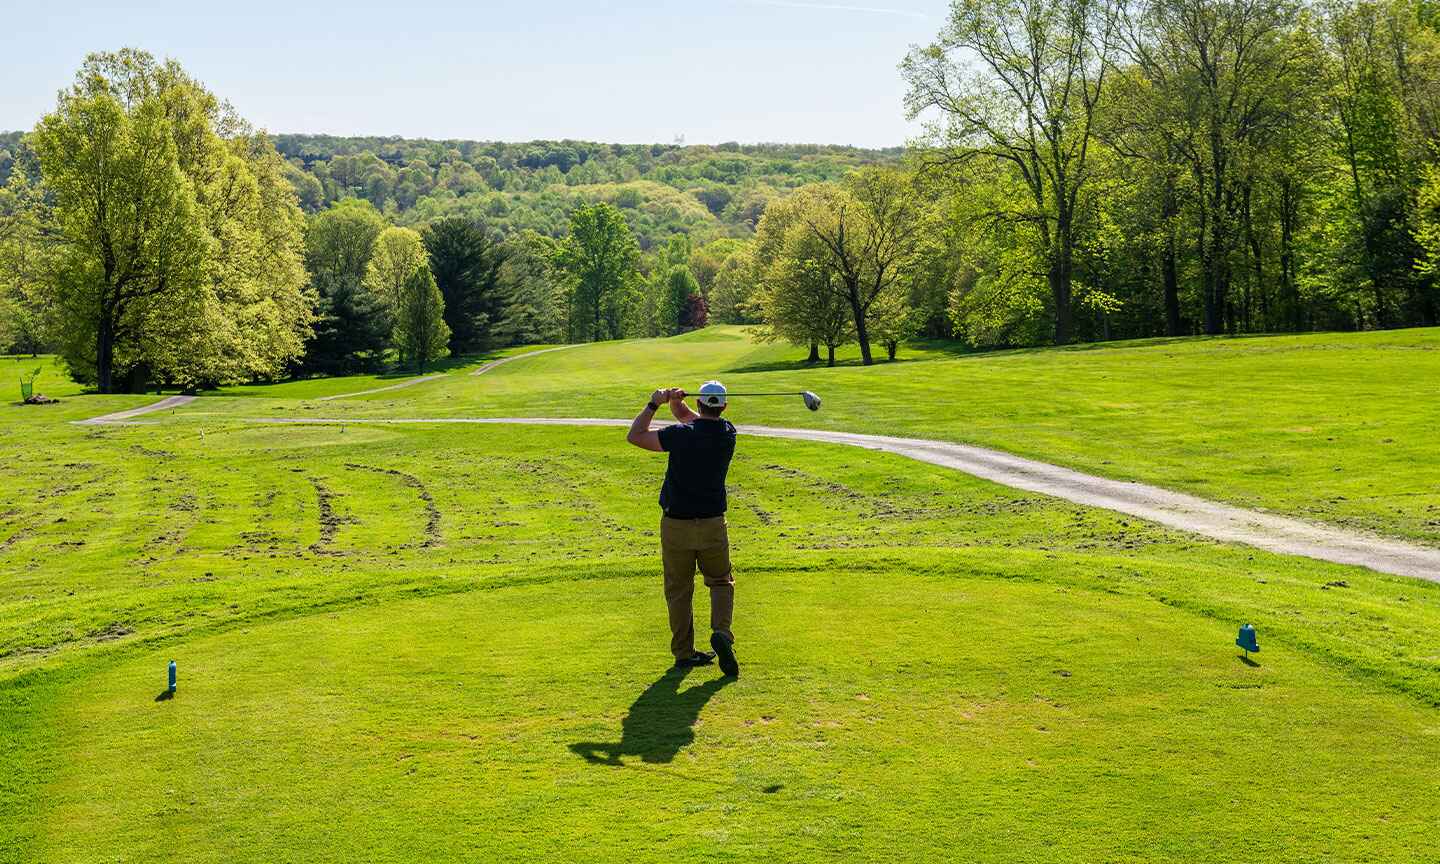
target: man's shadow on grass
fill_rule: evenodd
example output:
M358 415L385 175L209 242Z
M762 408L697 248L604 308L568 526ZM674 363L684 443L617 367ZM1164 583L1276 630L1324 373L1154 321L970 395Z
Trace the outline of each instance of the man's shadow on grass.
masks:
M722 688L736 679L728 676L713 679L680 692L680 686L690 669L672 668L644 690L631 706L621 725L621 741L614 743L581 742L569 745L569 749L594 764L623 765L622 756L638 756L645 763L670 763L682 748L694 741L693 727L706 703Z

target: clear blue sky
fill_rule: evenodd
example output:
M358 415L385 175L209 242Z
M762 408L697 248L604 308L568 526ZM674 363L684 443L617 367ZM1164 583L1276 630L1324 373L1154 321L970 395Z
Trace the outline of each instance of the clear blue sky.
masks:
M689 143L772 141L897 146L916 131L903 118L903 85L896 67L911 44L930 42L944 22L946 0L645 0L450 2L443 0L331 3L265 0L216 4L170 0L21 3L5 12L0 44L0 130L31 129L88 52L133 46L176 59L250 121L272 131L505 140L572 138L613 142L668 142L682 133Z

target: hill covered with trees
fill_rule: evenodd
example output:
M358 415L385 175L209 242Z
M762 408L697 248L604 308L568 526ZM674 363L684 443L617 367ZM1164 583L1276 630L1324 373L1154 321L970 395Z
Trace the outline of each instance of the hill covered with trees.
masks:
M344 197L365 198L393 223L412 227L455 215L483 221L504 236L529 229L558 239L568 231L570 212L581 206L605 202L623 211L643 252L678 234L687 234L696 246L723 237L746 237L753 231L768 202L802 185L839 179L862 165L898 163L902 150L870 150L841 146L726 143L714 146L608 144L582 141L537 141L518 143L297 135L285 134L274 136L275 147L291 166L289 175L304 209L312 213Z

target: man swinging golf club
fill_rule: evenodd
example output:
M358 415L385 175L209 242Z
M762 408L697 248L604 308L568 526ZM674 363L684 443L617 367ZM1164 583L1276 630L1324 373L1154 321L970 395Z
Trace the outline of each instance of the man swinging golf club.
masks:
M726 389L716 380L703 384L697 397L698 415L685 404L686 392L680 388L656 389L629 429L627 442L644 449L668 454L668 464L659 499L663 514L660 528L665 595L672 635L671 648L677 667L687 668L710 664L718 655L721 671L731 677L739 673L731 629L734 587L728 546L725 479L735 446L736 429L720 416L726 405ZM711 595L711 644L714 654L695 649L693 614L694 575L697 564ZM649 428L659 406L667 404L678 423L656 431Z

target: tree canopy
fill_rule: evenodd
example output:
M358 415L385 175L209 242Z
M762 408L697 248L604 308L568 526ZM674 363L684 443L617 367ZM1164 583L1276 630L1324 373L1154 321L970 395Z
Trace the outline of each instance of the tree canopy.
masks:
M576 209L571 218L571 232L560 248L557 260L570 286L570 337L572 341L591 341L621 338L627 333L627 319L635 302L639 250L628 224L617 209L606 203Z
M36 295L47 316L45 328L75 377L107 392L159 380L189 387L275 376L300 355L313 318L301 259L303 218L270 139L254 133L173 61L161 63L142 51L89 55L71 88L61 92L56 110L43 118L28 140L38 162L38 176L22 175L18 182L39 185L23 218L11 221L32 247Z
M372 368L379 362L388 343L389 331L388 315L384 301L366 285L365 278L376 239L387 227L384 219L368 202L358 199L345 199L310 218L306 235L306 265L318 295L317 320L313 339L307 349L303 365L306 370L335 374Z

